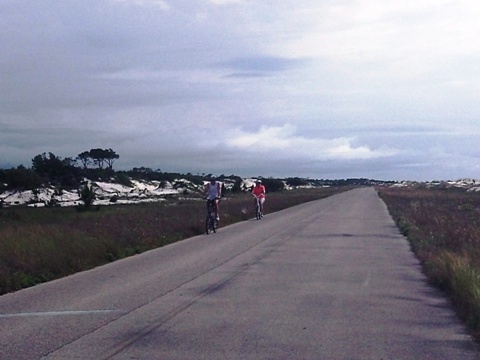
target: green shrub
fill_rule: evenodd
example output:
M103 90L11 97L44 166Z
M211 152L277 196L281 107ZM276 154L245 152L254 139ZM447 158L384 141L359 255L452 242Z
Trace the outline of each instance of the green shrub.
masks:
M95 192L93 188L93 186L89 186L88 184L84 184L78 191L80 200L83 202L83 206L79 206L80 209L90 209L94 202L96 198Z

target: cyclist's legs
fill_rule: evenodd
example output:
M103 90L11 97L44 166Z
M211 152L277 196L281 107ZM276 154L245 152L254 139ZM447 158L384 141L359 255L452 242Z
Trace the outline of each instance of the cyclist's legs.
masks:
M219 201L218 199L214 199L216 200L212 200L214 201L215 213L215 217L217 220L218 222L219 218Z
M206 206L207 204L207 212L211 211L210 210L210 206L214 205L213 206L215 209L215 205L214 200L207 199Z
M256 212L257 205L257 203L260 209L260 212L263 212L263 198L254 198L254 208Z
M214 214L214 218L218 220L218 199L212 199L214 200L208 199L207 200L207 212L211 211L210 210L210 206L213 206Z

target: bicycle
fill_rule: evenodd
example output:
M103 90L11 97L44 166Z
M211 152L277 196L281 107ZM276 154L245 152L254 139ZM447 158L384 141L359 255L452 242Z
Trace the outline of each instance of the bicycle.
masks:
M254 195L254 196L256 200L255 211L257 221L258 220L259 220L264 217L263 216L261 204L261 197Z
M212 232L216 233L217 228L218 226L217 215L215 207L215 201L219 200L217 199L212 199L214 200L207 199L207 211L205 227L207 236L210 232Z

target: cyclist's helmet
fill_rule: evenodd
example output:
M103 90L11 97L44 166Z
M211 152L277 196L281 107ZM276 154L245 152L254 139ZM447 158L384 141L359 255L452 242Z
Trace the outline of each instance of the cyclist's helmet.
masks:
M263 182L259 179L257 179L256 182L257 184L261 184Z

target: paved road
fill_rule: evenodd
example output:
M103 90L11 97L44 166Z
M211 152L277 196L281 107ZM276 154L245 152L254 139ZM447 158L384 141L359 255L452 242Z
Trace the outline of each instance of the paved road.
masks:
M260 221L252 220L221 229L217 234L198 236L173 245L57 281L0 297L0 359L6 359L264 359L480 359L478 349L467 335L444 298L427 284L405 239L399 234L384 205L372 188L352 191L269 215Z

